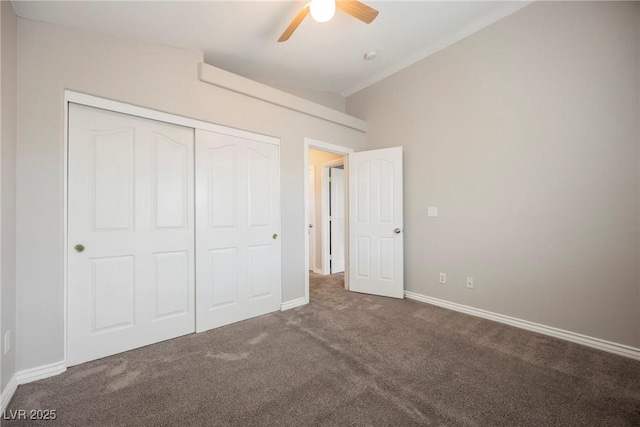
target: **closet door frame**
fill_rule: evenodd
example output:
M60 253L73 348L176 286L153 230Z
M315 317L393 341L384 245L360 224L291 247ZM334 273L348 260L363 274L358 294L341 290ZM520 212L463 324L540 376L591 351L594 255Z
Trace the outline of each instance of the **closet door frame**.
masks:
M67 353L68 327L68 244L68 166L69 145L68 141L69 115L69 103L77 104L148 119L159 121L191 128L205 130L227 135L235 136L255 141L280 146L280 138L268 136L193 119L186 117L163 112L94 96L70 90L64 90L64 123L63 148L63 237L63 304L64 326L63 362L66 370Z

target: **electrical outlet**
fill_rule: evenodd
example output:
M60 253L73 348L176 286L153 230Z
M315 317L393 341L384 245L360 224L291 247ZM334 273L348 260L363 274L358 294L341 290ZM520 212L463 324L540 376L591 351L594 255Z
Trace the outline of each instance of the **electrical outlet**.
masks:
M446 273L439 273L439 282L443 284L446 284Z
M473 289L474 287L473 277L467 277L466 280L466 287L470 289Z
M438 208L436 207L428 207L427 210L427 216L430 217L437 217L438 215Z
M8 352L10 348L10 332L12 331L6 331L4 337L4 348L3 353L6 355Z

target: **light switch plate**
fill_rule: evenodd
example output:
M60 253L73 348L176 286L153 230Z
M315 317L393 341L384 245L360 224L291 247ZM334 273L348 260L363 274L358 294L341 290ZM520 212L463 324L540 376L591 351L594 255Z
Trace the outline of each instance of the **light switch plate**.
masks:
M437 217L438 215L438 208L436 207L428 207L427 212L427 216L430 217Z

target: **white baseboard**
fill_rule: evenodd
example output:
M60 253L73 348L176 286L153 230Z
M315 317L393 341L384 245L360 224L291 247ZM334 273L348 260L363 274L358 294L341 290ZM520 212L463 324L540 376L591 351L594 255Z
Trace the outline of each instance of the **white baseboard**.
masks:
M309 302L304 298L306 297L302 297L297 299L281 303L281 311L284 311L305 305Z
M576 343L607 352L627 357L636 360L640 360L640 348L633 347L596 338L560 329L524 320L491 312L484 310L439 299L408 291L403 292L407 298L483 318L506 324L520 328Z
M23 384L43 379L60 374L66 371L67 367L65 361L62 361L38 367L28 369L17 372L16 376L18 384Z
M0 397L0 412L4 413L4 412L11 400L17 388L18 384L17 378L15 374L14 374L1 394Z

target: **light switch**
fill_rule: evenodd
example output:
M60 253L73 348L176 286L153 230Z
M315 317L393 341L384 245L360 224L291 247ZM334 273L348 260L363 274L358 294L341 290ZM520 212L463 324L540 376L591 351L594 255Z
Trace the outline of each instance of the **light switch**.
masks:
M428 207L427 212L427 216L430 217L437 217L438 215L438 208L436 207Z

